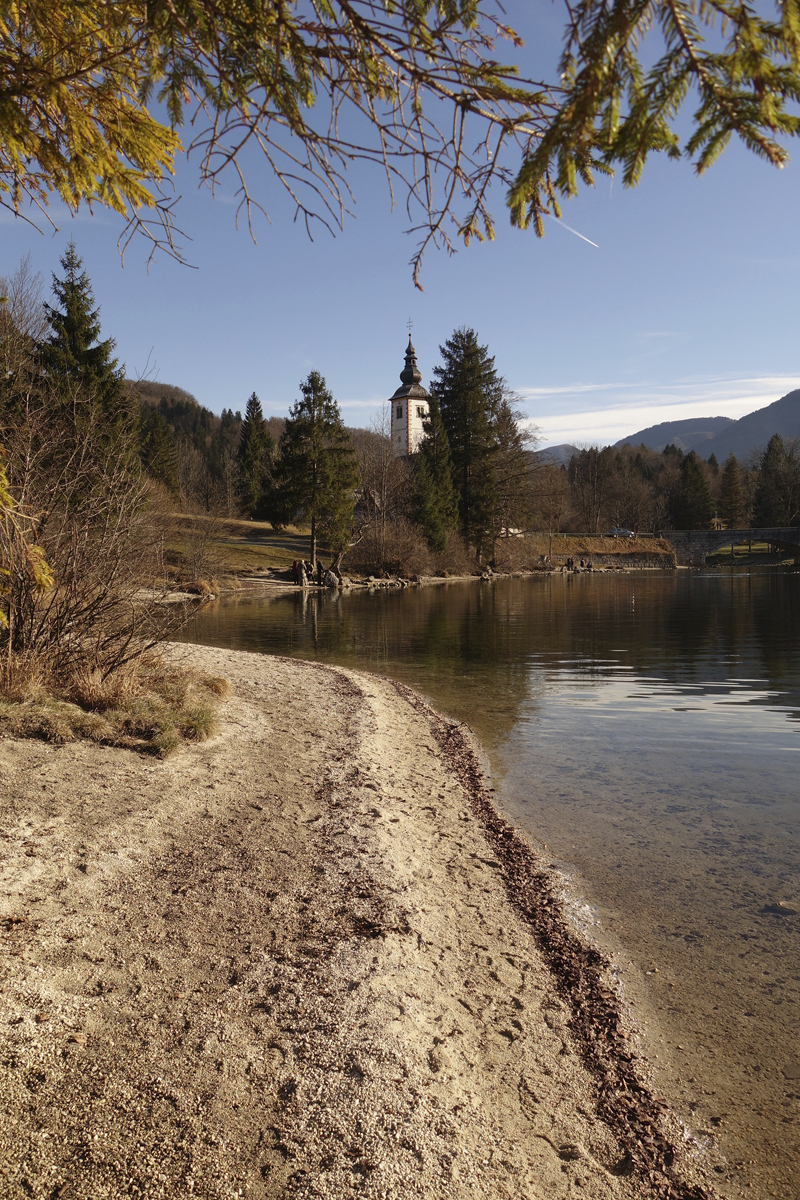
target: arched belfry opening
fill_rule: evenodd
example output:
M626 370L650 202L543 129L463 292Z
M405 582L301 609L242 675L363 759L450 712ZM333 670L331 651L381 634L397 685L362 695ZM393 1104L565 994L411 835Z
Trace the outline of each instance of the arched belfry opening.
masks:
M415 350L410 335L405 357L405 365L400 375L401 385L390 399L391 409L391 441L393 454L397 457L413 454L419 447L424 437L423 421L428 417L429 394L421 384L422 375L418 368Z

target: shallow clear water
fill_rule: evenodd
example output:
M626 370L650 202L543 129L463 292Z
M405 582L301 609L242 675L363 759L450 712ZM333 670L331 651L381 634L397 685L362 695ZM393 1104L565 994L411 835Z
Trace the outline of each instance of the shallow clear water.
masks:
M618 964L624 993L649 1030L644 1046L656 1079L719 1169L719 1190L728 1195L800 1196L800 634L800 575L644 573L621 575L542 576L406 590L301 597L300 593L220 603L196 618L188 640L337 662L403 679L430 697L437 707L468 722L486 748L502 803L562 870L575 918L608 947Z

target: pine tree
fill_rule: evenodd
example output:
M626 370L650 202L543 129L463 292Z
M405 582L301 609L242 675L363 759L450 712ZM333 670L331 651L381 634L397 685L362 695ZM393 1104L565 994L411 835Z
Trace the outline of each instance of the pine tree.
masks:
M319 372L313 370L300 386L302 396L292 407L279 443L277 502L280 509L292 519L298 518L310 524L310 553L312 570L316 567L318 537L323 537L331 544L339 544L344 540L352 523L355 493L360 481L355 451L338 407Z
M90 281L72 240L60 261L64 274L63 279L53 275L53 290L60 307L44 305L45 316L52 332L39 348L41 365L61 402L69 404L78 391L99 408L104 417L114 423L129 423L136 419L136 400L126 391L123 373L113 355L114 339L100 340L101 327Z
M443 363L434 369L434 391L439 405L450 448L453 466L453 478L458 497L460 525L465 539L476 547L479 558L488 534L494 499L493 459L497 447L496 424L503 399L504 385L485 346L480 345L475 331L463 327L456 330L440 349Z
M448 533L456 527L458 519L458 503L452 477L452 464L447 436L436 396L431 395L428 416L423 425L425 437L414 459L414 502L416 519L421 526L431 550L441 553L446 547Z
M243 507L249 515L254 516L258 511L268 487L270 469L274 446L258 397L254 391L248 400L239 440L238 455L240 478L240 493Z
M714 505L703 465L694 451L690 451L681 464L680 481L674 511L675 529L706 529L710 527L714 513Z
M743 483L741 467L735 456L731 454L724 462L721 476L719 513L727 528L731 529L742 528L747 524L748 517L747 506Z
M754 523L758 528L797 525L800 512L800 456L795 444L786 445L779 434L774 434L760 458L758 480L754 502Z
M173 431L157 408L149 404L143 404L140 412L139 433L140 459L148 474L163 485L173 496L178 494L178 454Z

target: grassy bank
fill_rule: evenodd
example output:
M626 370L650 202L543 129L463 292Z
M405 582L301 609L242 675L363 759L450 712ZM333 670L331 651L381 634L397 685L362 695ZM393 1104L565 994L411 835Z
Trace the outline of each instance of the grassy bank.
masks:
M262 574L288 571L296 559L309 556L308 531L291 526L278 531L267 521L221 518L202 515L179 514L172 518L163 549L165 571L179 584L196 584L201 581L242 579Z
M269 522L186 515L174 517L164 548L164 567L177 584L232 583L264 575L273 575L289 571L295 559L308 556L308 531L300 526L277 530ZM668 542L652 537L627 539L585 535L536 533L527 536L501 539L494 550L496 571L533 570L546 567L548 558L553 566L564 565L569 557L591 557L596 565L674 566L674 555ZM406 564L407 573L419 573L418 565ZM354 562L349 567L358 575L363 569ZM379 565L372 565L367 573L380 570ZM460 564L459 574L466 569L466 561ZM349 569L347 557L343 569Z
M706 561L708 566L723 567L735 566L745 568L783 566L794 566L796 557L788 550L781 548L775 549L768 543L751 542L723 548L708 556Z

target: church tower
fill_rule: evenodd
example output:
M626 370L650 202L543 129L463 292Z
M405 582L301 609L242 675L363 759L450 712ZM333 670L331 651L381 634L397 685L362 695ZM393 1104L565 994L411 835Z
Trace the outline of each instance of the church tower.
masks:
M423 422L428 416L429 393L421 385L422 376L417 365L416 354L410 336L405 356L405 366L400 375L401 385L391 398L391 438L392 450L395 457L402 457L415 453L424 438Z

